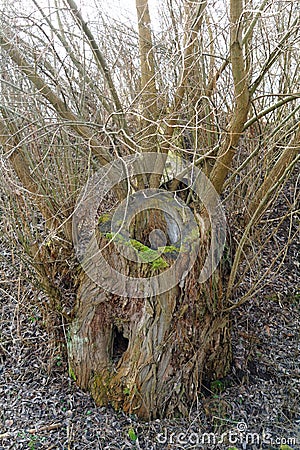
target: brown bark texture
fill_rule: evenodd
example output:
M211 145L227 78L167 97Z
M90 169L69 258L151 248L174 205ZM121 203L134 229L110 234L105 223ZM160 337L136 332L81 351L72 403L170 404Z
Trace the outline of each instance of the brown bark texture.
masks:
M208 244L204 239L197 259L189 273L178 285L163 293L142 298L126 298L109 293L92 281L86 273L81 274L77 300L76 316L70 330L68 348L70 374L80 387L90 391L97 404L102 406L110 404L116 409L135 414L146 420L177 415L186 416L200 394L202 384L224 377L229 369L231 358L230 327L229 316L220 312L224 307L222 289L223 280L218 270L206 283L198 283L199 275ZM104 249L105 257L116 270L132 277L145 277L157 274L161 269L148 264L129 263L127 259L117 254L113 243L109 243L109 239L101 234L99 238ZM173 248L162 256L167 265L172 263L177 255ZM188 249L182 251L181 258L188 259L190 255Z

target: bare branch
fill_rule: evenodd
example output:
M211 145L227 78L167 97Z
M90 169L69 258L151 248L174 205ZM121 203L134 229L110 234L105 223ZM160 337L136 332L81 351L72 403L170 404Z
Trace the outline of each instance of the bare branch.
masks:
M229 125L228 133L221 148L211 174L211 180L217 192L221 192L227 174L231 167L231 164L236 151L236 147L245 124L249 110L250 103L250 99L248 83L248 75L246 71L245 63L243 54L242 27L241 21L243 9L243 0L231 0L230 7L231 31L231 43L230 47L231 51L231 61L234 84L236 105L233 113L233 117Z
M28 62L22 55L16 46L6 38L1 31L0 38L0 46L6 51L10 57L18 67L27 77L32 83L41 95L46 98L56 111L60 117L73 123L72 127L79 135L90 141L90 145L101 164L105 164L111 160L111 156L107 150L102 148L101 144L94 136L94 132L92 132L88 126L82 124L81 119L72 112L66 105L51 89L37 73L35 69Z
M71 59L78 72L86 82L86 84L92 87L93 91L108 113L110 114L113 112L111 107L99 90L98 86L96 84L84 69L84 68L80 62L77 58L67 40L64 33L63 25L60 18L59 12L57 9L57 18L60 30L60 33L53 25L50 19L45 13L43 9L40 5L36 0L32 0L34 4L38 9L43 18L46 22L50 29L60 41L64 47L67 53Z
M296 93L294 94L285 96L285 97L276 103L261 111L256 115L251 118L245 123L243 131L244 131L252 125L257 121L271 112L272 112L279 108L285 104L297 99L298 98L300 98L300 93Z
M284 52L284 49L287 44L290 37L294 34L299 32L300 19L299 15L290 26L288 30L274 49L270 54L267 60L264 64L261 70L259 75L256 79L252 84L250 88L250 95L252 96L264 78L266 74L270 69L276 61L280 55Z
M111 75L110 70L102 53L92 33L77 7L76 3L72 0L65 0L69 6L78 24L85 34L95 57L95 59L105 78L107 82L118 113L121 113L123 128L125 125L125 120L123 114L122 115L123 110L122 105L120 100Z
M142 113L146 118L146 119L155 120L157 115L157 97L158 95L155 80L155 66L154 53L151 32L151 24L148 4L148 0L136 0L136 6L138 22L140 58L141 76L141 100L144 110Z
M247 223L255 214L256 218L256 222L260 218L264 211L265 203L261 202L264 199L268 200L273 190L275 181L282 178L282 176L293 161L299 153L300 149L300 125L298 125L298 128L295 134L290 141L290 142L283 151L281 155L278 159L260 187L255 196L252 202L249 206L246 212L246 219Z
M299 150L299 139L298 141L298 145L294 148L297 148L297 155L293 151L291 159L287 154L290 150L290 146L287 147L283 153L282 156L275 165L272 171L272 178L268 177L264 184L264 188L260 190L259 196L255 198L250 216L250 210L248 216L248 221L246 224L243 235L239 241L232 266L227 288L227 299L231 296L236 276L237 276L239 264L242 257L242 253L250 232L258 221L261 216L268 206L272 195L275 191L279 189L286 180L288 174L296 163L300 159ZM229 308L226 311L232 310L240 306L248 300L248 292L240 301ZM299 132L298 134L297 140L299 137Z

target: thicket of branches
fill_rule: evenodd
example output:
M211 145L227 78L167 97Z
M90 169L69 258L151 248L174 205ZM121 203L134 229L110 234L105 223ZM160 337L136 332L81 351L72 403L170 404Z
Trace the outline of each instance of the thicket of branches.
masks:
M34 0L25 4L21 2L2 6L0 39L1 49L1 97L0 108L2 200L5 209L9 236L15 246L21 245L31 264L39 275L39 281L51 299L51 308L68 317L72 312L72 298L65 293L73 292L76 262L71 243L71 220L78 193L92 172L100 165L129 154L146 150L168 152L202 168L221 195L228 210L229 222L238 232L233 238L236 253L233 257L227 295L231 297L244 275L239 272L239 265L257 235L253 235L263 214L272 204L289 177L299 157L299 31L300 21L298 1L236 1L200 2L167 0L161 4L151 33L150 19L142 1L136 1L139 25L102 15L99 7L87 23L84 8L81 12L72 0L56 0L45 7ZM297 202L296 196L286 199L290 210L287 216L292 221ZM261 257L259 252L249 257L246 271ZM262 280L260 275L247 295L255 292ZM286 217L280 217L271 223L275 230ZM287 242L279 248L278 257L284 258ZM264 227L270 227L269 222L265 220Z

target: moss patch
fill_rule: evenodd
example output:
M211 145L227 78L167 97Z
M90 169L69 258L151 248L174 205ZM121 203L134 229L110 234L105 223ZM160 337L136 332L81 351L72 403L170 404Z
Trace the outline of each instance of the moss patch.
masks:
M162 251L164 253L172 253L176 252L178 253L180 249L172 245L170 246L160 247L159 246L158 251Z
M74 371L72 367L70 365L69 368L69 375L72 380L76 381L76 379L77 379Z
M140 252L146 252L152 249L150 249L150 248L138 241L133 239L131 239L130 242L131 246Z
M161 254L158 250L154 250L136 240L132 239L129 241L131 246L138 252L139 259L144 263L148 263L151 265L151 269L154 270L164 269L170 266L168 264L162 257Z
M150 263L153 271L167 268L169 265L161 256Z
M146 264L150 264L152 270L158 270L167 268L169 265L167 261L161 256L162 250L163 248L165 253L169 253L175 251L179 251L173 246L169 246L162 248L159 250L154 250L134 239L127 240L119 234L111 233L105 233L105 237L110 240L114 240L115 243L132 247L136 251L138 255L139 261Z
M104 213L104 214L100 216L98 220L98 224L103 224L108 222L111 221L111 215L108 213Z
M110 390L111 376L108 370L103 370L103 372L95 375L92 380L90 386L90 390L94 400L98 407L99 406L107 406L108 404L108 397L111 396Z

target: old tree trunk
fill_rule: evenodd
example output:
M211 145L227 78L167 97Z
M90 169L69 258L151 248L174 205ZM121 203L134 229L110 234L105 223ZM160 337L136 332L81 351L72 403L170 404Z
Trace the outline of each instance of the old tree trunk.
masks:
M78 298L78 311L70 335L69 350L70 372L81 388L89 389L98 405L112 404L114 408L123 410L146 419L179 414L186 415L199 394L202 382L221 378L226 374L230 363L230 340L228 315L217 314L218 292L219 287L213 285L214 281L210 280L205 286L197 284L197 268L195 267L186 280L183 287L176 287L161 295L143 299L124 299L107 294L86 276L82 277Z
M81 273L77 298L76 315L70 330L68 346L70 374L81 388L89 390L98 405L111 405L128 413L135 413L140 417L147 419L165 416L186 415L200 393L201 385L223 377L229 369L231 357L229 314L221 313L224 309L223 289L224 277L221 264L203 283L202 271L212 240L210 221L206 218L207 212L204 207L201 214L195 214L200 223L191 224L189 215L179 227L185 228L180 239L176 241L170 227L170 217L160 205L152 202L147 211L143 210L131 221L130 234L111 232L112 211L99 217L94 240L81 262L85 271ZM161 248L150 233L158 229L164 231L167 238L166 245ZM89 222L85 211L75 227L83 220ZM169 199L159 190L162 201L167 204ZM99 262L99 249L107 264ZM152 280L146 285L144 279ZM178 198L179 210L182 205ZM158 232L154 237L161 238ZM196 252L192 251L195 244Z
M62 2L29 2L35 7L26 14L16 6L1 9L0 45L2 61L0 123L1 186L9 225L8 236L14 235L36 275L36 281L49 296L41 308L52 330L68 329L69 374L82 388L91 392L97 404L113 406L146 419L187 414L200 395L202 385L225 376L230 366L231 352L229 311L238 306L257 290L259 279L236 305L226 303L236 286L235 281L250 235L288 177L299 155L300 129L298 115L298 46L299 17L294 17L294 2L260 2L257 8L249 8L249 2L234 0L224 3L222 17L214 12L215 7L206 1L158 2L163 28L152 27L147 0L136 0L137 21L132 30L127 23L101 20L90 27L74 0ZM226 229L217 193L233 204L232 214L242 220L230 274L223 253ZM186 162L178 178L168 172L166 158L178 155ZM249 269L263 255L261 250L249 262ZM258 126L259 134L250 132L252 125ZM117 202L108 205L109 192ZM209 180L196 171L201 166ZM86 180L97 169L97 177ZM295 197L289 206L293 212ZM77 192L85 183L80 197ZM238 146L242 134L246 137Z
M183 286L174 288L164 294L144 299L125 299L108 295L85 275L82 278L79 291L77 316L73 324L69 344L70 372L81 388L89 389L98 405L112 404L114 408L135 414L146 419L172 415L180 413L186 415L191 405L196 401L202 382L222 378L226 373L230 363L230 348L229 319L227 315L220 315L214 310L218 301L218 288L211 279L205 286L197 284L197 268L195 267ZM215 305L211 299L215 294Z
M134 92L132 116L124 99L124 110L106 60L74 1L67 0L70 19L80 29L78 45L73 32L70 46L64 35L39 7L39 12L49 26L51 42L61 42L77 75L59 78L50 62L42 58L21 39L15 41L15 31L5 30L0 33L0 45L7 56L34 88L34 102L27 105L19 119L25 120L33 104L35 109L28 122L14 122L20 116L8 107L3 109L0 124L0 139L7 157L34 205L44 217L46 232L51 231L50 239L30 247L27 242L36 242L36 235L30 232L31 222L23 212L24 201L17 206L18 219L24 220L23 229L30 237L23 244L30 257L47 293L55 299L53 306L55 312L64 316L63 294L57 286L70 276L72 288L76 285L76 303L66 314L69 327L68 342L69 373L79 386L91 392L97 404L113 406L146 419L180 414L185 415L197 400L202 384L223 377L228 370L231 358L230 324L225 296L226 273L220 262L226 233L217 198L212 195L212 186L221 193L249 112L248 63L243 54L243 1L237 0L230 1L230 59L234 88L231 117L225 133L217 131L216 142L210 142L215 153L207 153L215 161L212 168L205 162L211 183L198 173L195 158L207 159L198 146L199 129L211 130L205 121L196 126L194 161L192 169L175 182L169 177L169 184L160 185L166 164L165 157L172 152L173 143L178 152L177 135L183 133L181 121L189 105L197 120L187 117L187 123L213 117L200 100L211 96L213 88L199 90L191 100L189 94L198 51L197 41L204 18L205 1L188 8L183 52L177 53L183 64L170 92L171 103L158 89L154 49L147 1L136 0L137 8L140 66L139 92L124 75L124 92ZM35 146L35 134L30 131L24 139L20 130L33 130L37 119L45 117L37 128L46 129L54 111L58 118L57 125L62 134L56 133L50 144L43 139ZM80 62L72 49L82 47L82 33L89 50L84 55L93 54L93 64ZM119 206L105 214L100 204L110 191L114 192ZM101 166L96 183L88 182L77 202L77 188L86 182L86 174L95 167ZM84 69L95 63L104 82L102 91L92 69L87 77ZM177 192L178 182L186 184L186 206ZM81 265L78 273L73 268L73 243ZM227 60L209 83L212 87L227 65ZM64 242L71 260L70 265L62 250ZM71 84L64 94L64 87L71 81L80 83L76 88ZM137 155L153 152L151 157L140 160ZM61 52L53 47L54 62ZM81 79L90 90L85 96ZM26 85L21 77L19 91ZM71 238L71 216L73 221L73 242ZM98 117L99 103L104 112ZM109 40L106 53L112 53ZM86 153L80 151L84 140ZM41 96L39 101L35 100L36 93ZM124 53L117 47L117 55ZM47 55L50 48L46 39ZM66 130L60 125L66 121Z

